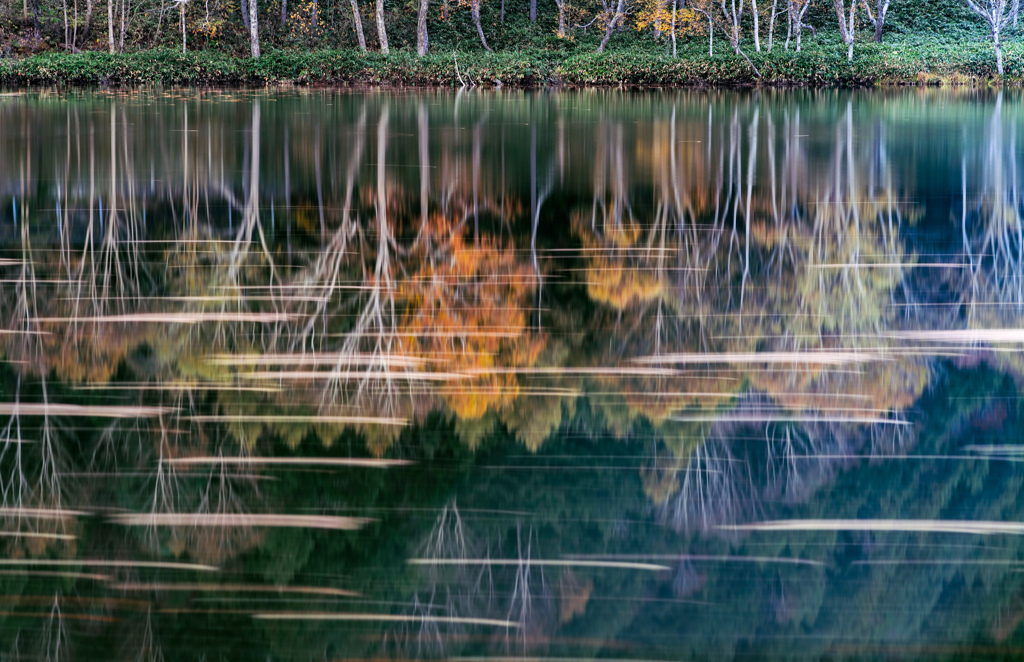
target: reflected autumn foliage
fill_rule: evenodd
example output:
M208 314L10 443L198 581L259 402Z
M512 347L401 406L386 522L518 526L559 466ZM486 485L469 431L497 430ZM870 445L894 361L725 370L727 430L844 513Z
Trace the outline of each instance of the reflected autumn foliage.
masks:
M93 100L88 113L40 97L41 116L84 127L33 161L43 131L28 119L0 172L3 202L17 211L3 222L2 350L14 375L32 387L7 396L47 401L49 384L59 382L62 397L98 392L122 405L163 407L159 417L111 423L100 450L130 436L131 462L152 465L150 511L240 514L258 509L256 478L233 478L225 468L179 479L173 460L193 456L246 454L271 437L295 449L313 436L328 446L347 430L359 430L372 457L395 455L402 431L439 412L452 417L457 435L474 448L501 426L533 452L577 415L581 398L602 427L624 439L649 425L656 440L656 458L644 471L647 495L657 505L720 497L691 494L690 470L706 471L723 439L755 431L796 483L794 456L857 446L907 448L909 436L892 433L929 384L937 354L886 336L936 324L931 298L953 294L973 326L1005 325L998 302L1015 301L1016 171L997 99L980 160L984 189L974 207L964 202L964 250L970 266L923 264L906 238L924 211L891 156L884 122L860 126L851 100L826 120L759 98L659 101L650 123L610 114L574 131L580 112L568 100L519 96L493 113L485 97L436 97L390 106L387 97L304 93L291 100L310 120L287 118L268 95L224 95L225 113L211 115L185 97ZM25 479L15 503L57 507L61 502L60 443L50 442ZM149 540L209 561L260 542L250 531L219 540L173 527ZM60 416L31 418L45 440L59 437ZM540 128L520 119L547 116ZM181 491L182 481L206 485Z
M735 525L767 518L782 507L806 506L817 518L846 508L859 517L870 496L819 504L861 458L879 464L912 453L925 442L937 458L957 430L928 430L918 409L948 366L987 363L1019 380L1021 211L1014 131L1016 112L999 95L976 99L964 124L985 129L962 146L956 172L917 173L893 132L912 95L865 97L840 92L795 104L768 92L748 95L646 94L635 98L586 91L544 96L520 93L186 93L92 96L73 104L44 93L0 107L0 543L6 560L62 564L104 557L126 564L70 569L124 593L126 657L159 658L160 617L264 592L282 604L302 593L388 605L388 612L312 611L319 618L365 622L386 615L368 644L353 636L345 652L413 657L478 651L559 656L593 623L625 629L641 605L610 605L612 575L647 572L655 581L613 579L658 603L709 605L696 598L719 590L707 558L683 558L678 550L697 544L727 547L751 534ZM800 580L774 570L749 601L778 627L815 628L824 574ZM31 645L51 652L64 642L74 618L122 618L109 601L88 611L76 595L24 596L47 606ZM989 480L1013 485L1011 471L959 481L959 468L922 508L922 520L949 516L943 500ZM820 538L779 542L756 560L819 568ZM248 577L238 582L148 581L150 571L214 572L220 568ZM1014 418L1007 404L963 411L955 424L999 428ZM960 185L959 203L921 195L923 177ZM415 460L440 467L394 480L366 474ZM433 487L484 456L474 481L449 492ZM292 618L286 611L222 611L273 624ZM365 566L385 571L401 587L385 597L378 577L360 577ZM387 517L411 514L395 538L380 542ZM308 659L291 641L277 642L283 659ZM841 545L877 554L869 535ZM136 567L135 550L172 568ZM956 228L934 251L928 233ZM638 540L662 555L648 558L628 546ZM559 465L563 447L587 455ZM365 527L364 548L344 537ZM630 553L600 558L587 552L619 549ZM359 591L313 583L359 583Z

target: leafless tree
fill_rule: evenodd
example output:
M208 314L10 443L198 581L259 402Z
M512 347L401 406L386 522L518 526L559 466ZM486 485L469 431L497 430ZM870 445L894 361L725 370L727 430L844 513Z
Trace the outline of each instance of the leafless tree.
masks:
M429 0L419 0L417 18L417 52L421 57L427 54L429 43L427 27L427 22L429 10ZM479 14L479 9L477 8L476 18Z
M603 9L603 14L605 25L605 34L597 49L598 54L603 52L616 28L620 26L624 20L626 8L626 0L618 0L613 11L606 0L601 0Z
M868 0L861 0L862 5L866 12L870 21L875 28L874 37L876 43L882 43L883 28L889 8L891 0L876 0L876 6L873 12Z
M361 51L366 52L366 44L361 17L360 9L358 4L358 0L350 0L350 2L353 14L353 21L356 32L359 47ZM428 0L421 0L422 2L426 2Z
M848 61L852 61L853 53L853 45L855 37L855 23L857 3L856 0L849 0L849 6L848 11L845 5L846 0L832 0L834 10L838 20L840 37L847 48Z
M376 0L376 13L375 13L378 38L381 52L386 55L390 53L389 48L384 17L384 0Z
M48 620L42 629L40 643L42 651L41 659L47 662L59 662L66 659L71 659L69 648L69 637L60 605L60 593L54 595Z
M1004 72L1003 61L1003 52L1001 38L1002 31L1011 23L1014 17L1014 6L1006 0L965 0L969 8L976 14L983 19L988 27L995 50L997 63L997 75L1002 76Z
M248 15L248 28L250 40L250 51L252 59L260 57L260 46L258 32L257 0L249 0Z

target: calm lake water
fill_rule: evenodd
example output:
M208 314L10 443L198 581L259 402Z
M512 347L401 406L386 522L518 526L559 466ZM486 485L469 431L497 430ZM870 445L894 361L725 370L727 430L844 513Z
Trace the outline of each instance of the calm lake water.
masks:
M305 660L434 658L472 660L982 659L1024 653L1024 417L1018 389L1024 377L1024 158L1019 138L1024 98L1012 92L358 92L306 91L30 92L0 98L0 660Z

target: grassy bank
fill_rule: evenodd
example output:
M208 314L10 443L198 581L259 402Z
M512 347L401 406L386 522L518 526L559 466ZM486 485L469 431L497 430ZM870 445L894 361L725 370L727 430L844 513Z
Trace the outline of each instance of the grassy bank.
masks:
M76 54L53 53L20 59L0 59L0 86L17 87L28 85L135 86L144 84L225 86L278 84L325 85L460 86L460 78L467 84L534 87L554 85L723 86L845 86L930 84L987 84L994 81L995 57L991 45L983 41L948 43L905 38L881 44L858 42L853 63L847 62L844 46L824 39L806 46L800 54L776 44L773 54L748 52L752 64L729 51L725 42L716 40L714 57L708 57L707 42L688 41L673 59L661 51L623 50L596 54L588 49L556 51L542 49L498 52L434 53L422 58L403 51L386 56L354 50L270 51L254 61L213 51L182 53L169 50L153 50L117 55L95 52ZM1005 48L1006 83L1019 84L1024 77L1024 43L1010 43Z

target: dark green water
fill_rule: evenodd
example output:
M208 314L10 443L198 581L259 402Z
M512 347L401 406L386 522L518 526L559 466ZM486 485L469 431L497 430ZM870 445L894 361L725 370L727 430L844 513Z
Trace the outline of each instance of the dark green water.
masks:
M1018 385L1024 376L1024 172L1018 168L1024 100L1017 94L914 92L462 92L26 92L0 99L0 660L136 660L531 659L535 660L1008 659L1024 655L1024 421Z

